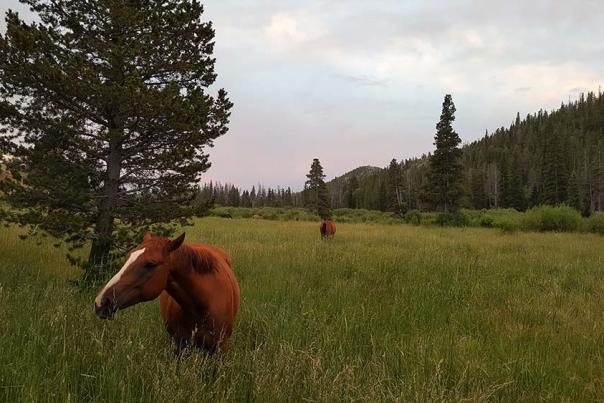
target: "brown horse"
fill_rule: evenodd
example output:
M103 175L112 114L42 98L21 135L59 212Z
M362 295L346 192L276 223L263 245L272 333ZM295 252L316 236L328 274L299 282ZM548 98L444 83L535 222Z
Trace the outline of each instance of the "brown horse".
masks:
M324 239L328 237L332 237L335 235L336 231L336 225L334 221L330 219L326 220L324 220L321 224L320 228L321 236Z
M240 291L232 270L231 259L225 251L213 246L202 244L183 244L185 233L174 240L145 234L143 242L130 251L122 268L105 286L95 299L95 312L100 319L111 319L116 311L141 302L152 300L160 296L160 312L167 330L176 342L179 349L188 346L196 346L212 352L228 350L229 341L239 307Z

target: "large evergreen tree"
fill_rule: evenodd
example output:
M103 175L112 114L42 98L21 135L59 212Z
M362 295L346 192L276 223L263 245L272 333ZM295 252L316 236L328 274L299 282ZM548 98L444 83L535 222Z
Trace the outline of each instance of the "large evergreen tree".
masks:
M401 168L396 159L392 159L386 171L386 183L387 205L387 210L394 213L401 215L405 212L404 204L405 200L403 195L402 186L402 181Z
M309 172L306 176L307 180L305 183L305 188L306 200L308 207L317 212L321 219L327 219L331 218L331 213L328 190L324 180L325 176L321 165L319 159L314 158Z
M206 91L216 78L213 59L214 33L211 23L202 21L203 6L197 1L168 0L160 2L111 0L20 0L38 14L39 22L25 23L12 10L6 13L7 31L0 39L0 127L2 151L8 156L10 173L3 182L2 190L11 209L3 212L5 219L45 231L66 241L73 247L83 246L91 238L92 244L86 266L91 274L107 268L112 256L130 245L133 237L152 225L166 224L155 229L169 232L171 223L184 221L196 212L190 202L196 194L196 184L201 174L210 166L205 148L211 146L214 139L226 133L231 105L224 90L219 90L215 98Z
M435 209L446 212L455 212L459 207L462 194L463 168L460 160L462 151L459 147L461 141L458 135L452 128L452 123L455 119L455 107L451 95L447 94L444 99L440 120L436 126L437 131L434 144L436 148L433 155L430 158L430 166L428 177L427 186L425 190L425 198Z

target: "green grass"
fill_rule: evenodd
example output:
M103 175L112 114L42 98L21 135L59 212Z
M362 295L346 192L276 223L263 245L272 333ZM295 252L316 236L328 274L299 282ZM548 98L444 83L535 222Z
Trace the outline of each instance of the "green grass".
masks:
M226 355L210 357L197 351L178 357L161 324L157 301L128 308L110 323L96 319L91 309L95 291L80 291L68 282L80 274L66 265L62 253L49 245L17 240L17 230L2 229L0 239L0 401L268 401L272 402L331 401L597 401L604 395L604 265L602 236L587 234L527 233L507 234L497 230L476 228L445 228L403 225L339 224L335 239L320 242L318 223L206 218L188 230L188 240L217 244L231 252L242 291L242 309L232 341L232 351Z

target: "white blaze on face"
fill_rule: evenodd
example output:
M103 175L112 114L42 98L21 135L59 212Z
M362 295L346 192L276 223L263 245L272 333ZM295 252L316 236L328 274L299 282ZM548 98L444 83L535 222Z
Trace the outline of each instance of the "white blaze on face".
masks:
M99 305L106 290L118 282L127 269L132 263L136 261L138 257L144 253L145 249L145 248L138 250L131 253L131 254L123 266L120 270L106 285L103 289L98 295L95 300L95 304Z

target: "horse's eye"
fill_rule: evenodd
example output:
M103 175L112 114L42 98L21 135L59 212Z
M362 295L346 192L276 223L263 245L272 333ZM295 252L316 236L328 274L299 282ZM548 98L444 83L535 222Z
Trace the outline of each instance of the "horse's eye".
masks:
M148 262L143 266L147 269L154 269L157 265L157 263L155 262Z

